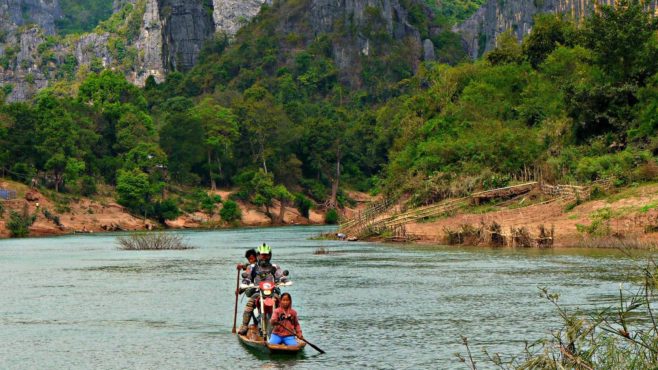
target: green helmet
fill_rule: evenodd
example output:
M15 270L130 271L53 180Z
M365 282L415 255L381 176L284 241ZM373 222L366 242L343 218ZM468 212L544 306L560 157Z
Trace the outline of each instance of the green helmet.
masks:
M265 243L262 244L262 245L257 248L257 253L260 254L272 254L272 251L270 246L269 246Z

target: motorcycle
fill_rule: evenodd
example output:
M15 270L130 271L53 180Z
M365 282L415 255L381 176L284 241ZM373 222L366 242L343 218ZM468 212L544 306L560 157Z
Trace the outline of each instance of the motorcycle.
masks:
M260 337L264 338L266 342L269 340L272 330L270 320L274 311L279 305L280 288L290 286L294 283L290 281L282 282L260 281L257 286L254 284L241 284L240 289L256 289L256 298L254 302L254 310L252 313L252 318L257 328ZM288 276L288 271L284 271L283 276Z

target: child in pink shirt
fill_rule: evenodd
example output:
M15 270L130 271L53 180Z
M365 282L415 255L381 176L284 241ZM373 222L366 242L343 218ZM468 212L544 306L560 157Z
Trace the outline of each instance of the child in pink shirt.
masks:
M282 293L280 300L280 306L275 309L270 322L273 327L269 343L272 344L279 344L283 343L287 346L295 346L298 344L295 338L296 336L303 339L301 328L298 320L297 313L292 307L292 300L289 293Z

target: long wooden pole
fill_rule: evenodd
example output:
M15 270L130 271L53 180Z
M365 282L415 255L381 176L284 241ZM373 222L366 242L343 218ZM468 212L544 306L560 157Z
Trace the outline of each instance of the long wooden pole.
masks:
M237 333L236 332L237 309L238 299L239 293L240 273L241 269L237 269L236 287L235 294L235 298L234 317L234 321L232 331L233 334Z

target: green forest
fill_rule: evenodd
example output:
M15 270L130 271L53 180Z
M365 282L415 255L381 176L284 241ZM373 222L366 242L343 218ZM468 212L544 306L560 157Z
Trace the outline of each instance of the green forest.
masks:
M277 199L307 210L313 203L336 209L350 202L343 189L398 196L409 193L416 204L428 203L482 189L504 186L527 169L540 170L545 178L554 182L588 183L600 179L612 179L619 185L655 180L658 176L658 138L658 23L635 2L621 1L616 9L607 7L580 23L555 15L539 15L531 33L520 44L510 33L500 36L497 47L478 61L425 62L415 66L403 42L395 41L378 24L378 14L373 12L370 23L360 31L343 28L307 41L303 35L275 33L282 9L266 8L230 42L220 34L206 46L196 67L187 73L172 72L161 85L149 78L144 88L133 87L121 73L107 71L80 73L41 91L31 102L0 104L0 160L5 176L28 183L32 178L60 193L93 197L100 187L111 186L119 203L139 214L164 220L178 216L179 209L187 210L213 201L201 190L219 187L240 187L236 197L267 208ZM332 59L332 44L345 38L356 31L373 41L373 53L362 57L359 70L339 70ZM421 28L433 22L419 13L414 23ZM71 20L70 29L85 29L85 19Z

